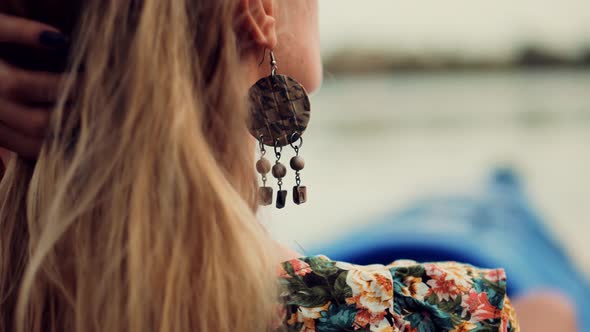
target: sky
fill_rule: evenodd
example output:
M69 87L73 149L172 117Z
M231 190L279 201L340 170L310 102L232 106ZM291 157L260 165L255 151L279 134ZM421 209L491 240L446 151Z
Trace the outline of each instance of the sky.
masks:
M539 44L549 49L567 53L575 52L585 45L590 46L590 0L414 0L319 0L321 13L322 47L325 53L341 48L381 48L414 52L430 51L441 52L458 52L462 54L480 56L498 56L507 55L514 51L516 47L532 43Z

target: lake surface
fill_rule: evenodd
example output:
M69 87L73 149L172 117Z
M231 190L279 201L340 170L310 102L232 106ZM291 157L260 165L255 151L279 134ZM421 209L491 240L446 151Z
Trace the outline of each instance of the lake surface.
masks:
M294 248L311 246L369 225L382 215L400 208L418 198L435 193L457 193L479 189L494 166L513 166L523 177L529 196L545 218L549 227L577 261L590 276L590 242L586 239L590 233L590 71L548 70L499 72L424 73L357 77L328 77L321 91L312 97L313 109L311 126L305 136L305 144L301 152L308 164L302 174L303 184L309 187L310 202L297 208L291 204L285 210L263 209L262 220L277 239ZM285 185L290 188L294 182L290 173Z

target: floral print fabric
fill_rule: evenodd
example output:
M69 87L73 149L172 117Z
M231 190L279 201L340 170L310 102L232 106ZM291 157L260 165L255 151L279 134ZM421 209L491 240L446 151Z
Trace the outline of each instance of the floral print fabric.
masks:
M459 332L476 331L489 332L493 331L510 332L519 331L514 312L506 294L506 277L503 270L487 270L452 262L419 264L412 261L398 261L386 266L382 265L362 266L333 261L324 256L316 256L293 260L283 263L280 281L282 289L281 299L285 306L284 329L289 332L337 332L346 331L369 332L429 332L442 331Z

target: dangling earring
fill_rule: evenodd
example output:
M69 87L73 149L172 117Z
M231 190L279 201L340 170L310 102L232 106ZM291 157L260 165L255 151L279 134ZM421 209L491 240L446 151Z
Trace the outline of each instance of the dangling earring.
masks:
M286 167L280 163L282 148L290 144L294 149L296 154L290 165L296 172L296 179L297 185L294 190L294 200L296 204L303 204L307 199L307 192L305 187L301 187L299 173L303 169L302 158L297 155L302 143L302 136L309 124L311 108L309 98L303 86L292 78L287 76L277 74L278 68L274 53L270 50L270 63L271 75L260 80L249 91L250 105L250 118L249 129L251 134L258 140L262 153L264 146L273 147L277 160L272 169L273 176L277 177L279 184L279 190L277 196L277 208L284 208L286 200L287 192L282 189L282 180L286 175ZM263 176L264 185L259 191L261 205L269 205L272 200L272 188L266 187L265 182L268 167L262 159L257 164L257 169ZM260 171L266 171L265 175Z

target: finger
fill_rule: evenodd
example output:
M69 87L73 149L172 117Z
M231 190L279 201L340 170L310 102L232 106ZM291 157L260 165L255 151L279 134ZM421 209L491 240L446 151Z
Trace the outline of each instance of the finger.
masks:
M67 46L69 42L68 38L62 34L55 28L39 22L33 21L18 17L6 15L0 13L0 43L9 43L41 48L59 48Z
M43 143L43 139L28 137L11 128L0 122L0 146L14 152L20 156L27 159L37 159Z
M24 70L10 65L4 62L0 61L0 96L4 96L6 99L15 100L32 103L54 103L59 97L61 90L61 81L65 78L64 74L57 74L45 72L36 72Z
M49 109L37 108L30 107L9 101L0 99L0 121L9 127L26 135L31 137L42 138L45 136L49 123L51 113Z

